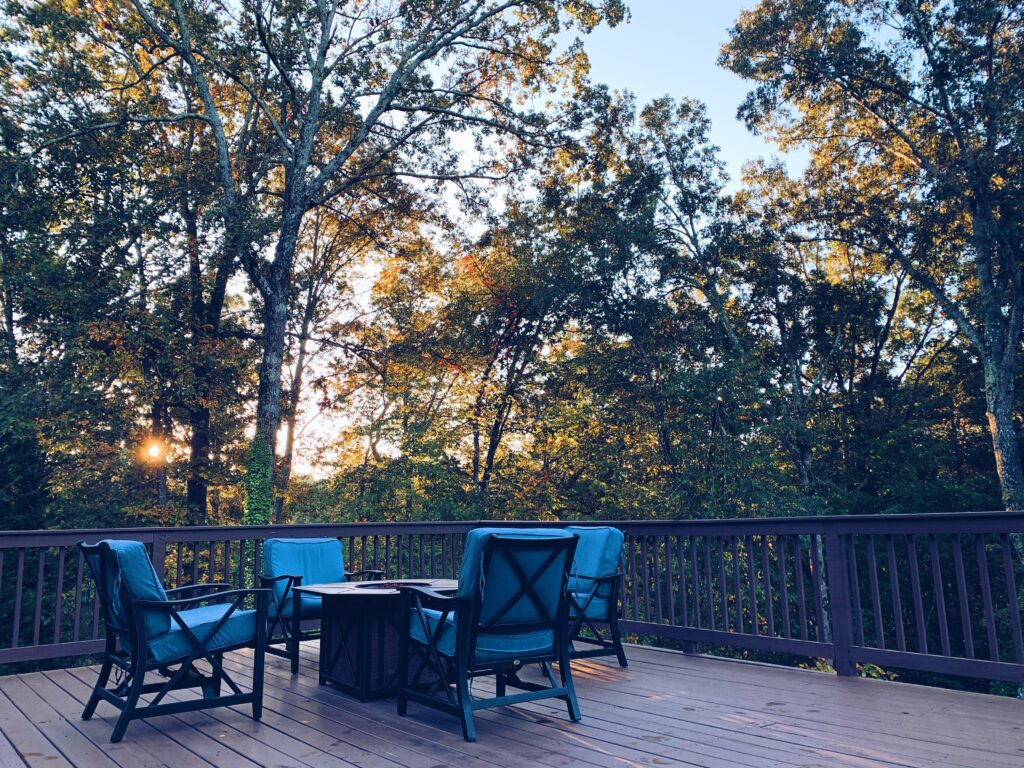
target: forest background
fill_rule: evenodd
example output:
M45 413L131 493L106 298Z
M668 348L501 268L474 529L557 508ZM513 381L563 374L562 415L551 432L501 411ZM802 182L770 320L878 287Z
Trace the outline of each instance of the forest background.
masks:
M703 104L679 94L643 103L590 79L585 34L629 19L619 0L6 0L0 40L0 528L26 528L360 520L708 518L1022 508L1019 370L1024 304L1022 3L997 0L955 2L764 0L737 18L718 61L750 84L738 116L779 149L807 153L806 169L759 159L728 180Z

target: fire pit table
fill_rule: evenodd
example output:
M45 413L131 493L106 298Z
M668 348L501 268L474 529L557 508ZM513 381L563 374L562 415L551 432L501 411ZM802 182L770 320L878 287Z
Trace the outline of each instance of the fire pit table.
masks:
M319 679L321 686L329 682L363 701L392 696L396 694L399 655L400 593L396 587L400 585L419 585L441 593L457 591L458 582L450 579L397 579L312 585L294 588L296 593L322 598Z

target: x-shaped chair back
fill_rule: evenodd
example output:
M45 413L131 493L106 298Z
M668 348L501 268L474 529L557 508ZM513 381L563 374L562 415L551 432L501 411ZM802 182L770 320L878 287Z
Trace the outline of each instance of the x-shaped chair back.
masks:
M539 538L519 539L512 536L493 535L485 545L481 568L481 592L472 626L477 634L510 634L551 630L554 645L554 631L566 607L564 587L576 542L574 538L543 539Z

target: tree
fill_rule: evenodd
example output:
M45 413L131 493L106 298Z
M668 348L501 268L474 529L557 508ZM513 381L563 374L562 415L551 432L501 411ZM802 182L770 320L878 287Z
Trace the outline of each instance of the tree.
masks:
M281 412L281 380L290 293L302 221L309 210L357 192L361 184L384 175L400 174L435 180L502 175L484 151L505 135L526 142L544 142L550 118L517 107L517 100L541 91L564 70L580 64L575 46L563 60L552 60L553 39L564 21L571 20L588 30L605 19L614 24L625 14L621 1L551 0L419 0L397 4L382 1L323 0L282 4L261 0L243 3L237 19L219 16L215 4L175 2L163 7L130 0L154 40L138 43L163 50L167 60L181 60L199 96L197 111L177 111L144 118L168 121L201 120L209 126L215 143L225 235L262 299L263 355L260 366L257 429L274 451ZM268 126L269 145L256 149L274 171L260 190L265 207L274 211L275 235L272 258L266 260L251 229L239 180L244 165L254 162L253 146L241 139L251 121L233 122L234 93L227 100L210 84L223 77L252 97L253 121ZM448 137L458 132L476 134L480 161L465 168L447 146Z
M739 111L752 128L770 132L784 145L809 144L819 169L830 169L835 182L822 189L822 202L831 208L832 236L894 260L933 300L975 350L983 365L989 429L1005 508L1024 507L1024 474L1014 424L1015 383L1024 317L1024 252L1022 248L1022 149L1024 145L1024 6L1013 1L916 3L908 0L873 0L859 3L767 0L741 16L722 55L722 64L757 83Z

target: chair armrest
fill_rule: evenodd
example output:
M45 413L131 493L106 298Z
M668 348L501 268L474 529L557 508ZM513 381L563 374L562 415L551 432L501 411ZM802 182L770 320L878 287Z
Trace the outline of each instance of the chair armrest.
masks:
M191 592L199 590L209 590L222 591L230 588L230 585L225 583L207 583L203 584L196 584L170 589L165 591L168 596L175 595L184 595Z
M289 575L284 574L272 577L263 575L259 575L259 583L264 587L270 584L286 579L296 583L300 583L302 578L301 576Z
M176 612L187 606L203 602L215 597L219 599L226 598L242 597L251 595L257 597L262 594L271 595L270 589L255 588L253 589L238 589L215 593L214 595L203 595L190 598L163 601L147 600L132 598L132 607L138 607Z
M434 603L439 603L453 605L457 605L462 602L466 602L470 599L456 595L444 595L428 588L414 585L400 585L395 588L401 593L410 593L410 596L418 596L425 600Z
M617 571L617 572L600 576L597 576L575 573L570 576L580 579L584 579L597 582L608 581L614 580L622 577L626 574L622 571Z
M364 577L372 575L378 577L383 578L385 574L384 570L372 569L364 569L362 570L349 572L348 570L345 573L346 580L355 577Z

